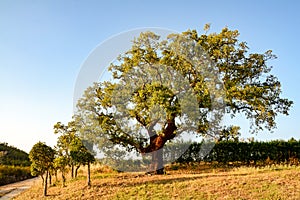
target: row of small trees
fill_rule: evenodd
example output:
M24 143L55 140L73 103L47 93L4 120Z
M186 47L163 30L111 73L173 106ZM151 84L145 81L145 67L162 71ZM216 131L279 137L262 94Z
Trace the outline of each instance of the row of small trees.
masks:
M48 195L47 194L48 180L51 185L52 183L52 176L54 175L57 182L57 176L58 170L61 174L62 180L62 186L65 186L67 172L70 170L72 179L77 177L78 169L83 165L88 165L87 180L87 185L90 186L91 185L90 174L90 164L96 160L90 150L88 150L84 142L80 139L76 133L76 129L72 121L66 125L59 122L54 125L54 130L55 134L60 134L57 141L57 145L53 148L49 146L42 142L36 143L32 148L29 154L29 157L32 163L31 166L31 171L32 175L36 176L40 176L43 180L44 192L44 196Z

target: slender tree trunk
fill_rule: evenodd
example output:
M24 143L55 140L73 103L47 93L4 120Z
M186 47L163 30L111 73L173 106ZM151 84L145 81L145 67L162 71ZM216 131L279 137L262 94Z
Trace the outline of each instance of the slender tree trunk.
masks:
M91 186L90 173L90 162L88 162L88 168L87 181L87 185L90 186Z
M51 187L52 183L52 176L50 172L49 173L49 184Z
M75 172L75 177L76 179L78 172L79 167L80 169L80 165L76 167Z
M47 196L47 187L48 177L48 173L50 172L46 171L46 175L44 183L44 196Z
M41 175L42 181L42 186L44 186L44 179L43 175Z
M74 164L72 164L71 167L71 177L74 178Z
M62 187L65 187L65 182L66 180L65 175L63 170L62 173Z
M57 183L58 182L57 175L57 170L55 170L55 182Z

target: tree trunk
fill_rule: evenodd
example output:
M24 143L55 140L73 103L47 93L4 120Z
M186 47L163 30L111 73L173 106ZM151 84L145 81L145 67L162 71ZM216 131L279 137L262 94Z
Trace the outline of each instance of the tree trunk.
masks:
M80 169L80 165L76 167L75 172L75 177L76 179L78 172L79 167Z
M163 148L160 148L159 150L152 152L152 165L153 167L152 171L156 174L164 174L163 156Z
M52 176L50 172L49 173L49 183L50 187L52 183Z
M46 175L44 183L44 196L47 196L47 187L48 177L48 173L50 172L46 171Z
M88 162L88 168L87 181L87 185L90 186L91 186L90 173L90 162Z
M62 170L62 187L65 187L65 182L66 180L64 172Z
M150 165L150 173L160 174L164 174L163 157L163 148L165 144L167 141L172 139L176 136L174 132L177 128L175 124L175 116L172 117L172 118L168 120L167 125L163 133L165 134L161 135L156 134L154 130L150 127L148 131L148 134L150 138L150 143L146 148L142 148L141 151L143 153L151 153L152 157L152 162Z
M57 170L55 170L55 182L57 183L58 182L57 175Z
M42 186L44 186L44 179L43 175L41 175L42 181Z
M71 168L71 177L74 178L74 165L72 163Z

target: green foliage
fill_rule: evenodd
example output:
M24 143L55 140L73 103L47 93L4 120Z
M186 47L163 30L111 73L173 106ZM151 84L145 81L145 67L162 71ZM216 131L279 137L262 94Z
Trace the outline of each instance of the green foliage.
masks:
M0 164L4 165L23 166L30 166L30 164L31 164L27 153L17 148L10 146L6 143L0 143Z
M24 180L32 177L31 174L30 167L28 166L25 167L21 166L16 166L0 165L0 186L3 185L15 182Z
M57 156L54 160L54 167L64 173L67 171L67 167L69 164L69 160L64 156Z
M192 144L189 148L177 161L180 162L198 162L202 161L211 162L216 162L220 164L239 163L245 165L253 164L254 165L279 164L285 164L300 165L300 141L293 140L286 141L278 140L267 142L250 142L228 141L223 141L216 143L213 149L205 156L201 156L201 151L200 151L202 143L196 143Z
M269 50L262 54L256 53L248 53L248 47L246 42L239 42L238 40L239 32L236 30L232 31L225 27L219 34L211 34L198 36L196 30L184 32L187 36L196 40L208 53L219 69L223 80L226 91L226 102L228 111L233 117L237 113L244 113L248 119L252 119L252 128L254 132L266 128L270 130L276 127L275 118L278 113L288 114L288 111L293 102L280 97L281 89L281 85L277 78L274 75L270 74L271 68L267 63L269 59L274 59L277 57Z
M60 122L57 122L54 126L54 133L56 134L60 134L57 141L57 146L56 146L58 154L61 155L68 157L66 158L69 159L70 159L70 151L73 140L77 139L76 138L76 130L73 122L69 122L68 125L65 125Z
M83 143L81 139L78 137L77 137L72 141L71 146L70 156L75 165L79 166L82 165L87 165L87 164L95 162L95 158L93 154L89 151Z
M218 141L233 141L231 140L235 141L238 141L241 134L239 131L240 131L240 127L238 126L230 126L228 127L227 127L222 130L221 131L219 136Z

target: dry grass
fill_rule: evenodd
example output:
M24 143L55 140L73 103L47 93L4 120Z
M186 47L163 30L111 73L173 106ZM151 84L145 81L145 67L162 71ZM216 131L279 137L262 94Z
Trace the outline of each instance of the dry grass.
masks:
M99 166L94 168L92 178L92 185L89 189L86 185L85 177L81 174L77 179L68 181L66 187L62 188L59 183L55 186L51 186L48 191L49 196L42 197L42 189L41 185L37 185L16 198L21 200L28 199L271 199L300 199L300 167L278 166L259 168L247 168L247 167L228 169L220 169L202 170L198 169L190 170L189 169L168 171L168 175L156 175L150 176L139 173L116 173L109 170L100 169Z

